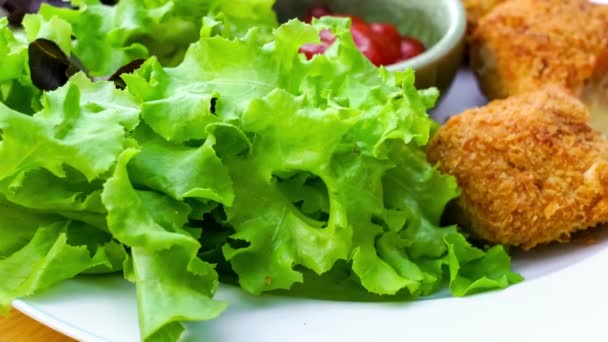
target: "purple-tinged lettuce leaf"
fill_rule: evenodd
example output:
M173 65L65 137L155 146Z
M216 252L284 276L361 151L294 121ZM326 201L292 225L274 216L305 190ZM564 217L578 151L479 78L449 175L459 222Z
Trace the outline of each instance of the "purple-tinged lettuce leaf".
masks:
M0 5L8 14L8 19L11 24L16 25L20 25L25 15L29 13L36 13L39 9L43 2L44 3L58 7L71 7L70 0L0 0Z
M0 70L0 102L9 107L26 114L32 114L41 108L40 100L42 93L41 89L53 89L65 83L72 72L67 72L72 64L68 57L71 51L71 28L68 23L58 18L54 18L47 22L36 16L27 16L24 22L24 32L15 33L8 27L6 18L0 18L0 59L2 63ZM45 85L52 85L52 87L45 87Z

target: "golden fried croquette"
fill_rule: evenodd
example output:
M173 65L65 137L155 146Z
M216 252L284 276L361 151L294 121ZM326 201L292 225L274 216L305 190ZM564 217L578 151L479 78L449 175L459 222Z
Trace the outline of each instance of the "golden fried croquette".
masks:
M516 246L528 249L553 241L567 242L572 232L589 228L608 221L608 140L588 126L589 115L585 106L565 89L554 85L542 90L495 101L484 107L469 110L448 120L433 138L427 150L429 162L437 163L442 171L455 176L462 190L462 195L454 204L464 216L460 222L467 222L473 235L490 242Z
M501 3L502 3L508 0L463 0L463 4L466 10L467 14L467 33L469 34L475 31L477 24L481 18L492 10L496 6Z
M595 5L595 10L597 11L601 18L602 18L606 21L608 21L608 2L604 1L604 2L593 3L594 7Z
M592 76L586 81L580 96L580 98L587 107L591 115L590 125L597 130L608 135L608 49L602 54L600 55Z
M503 98L539 89L548 84L553 83L566 87L578 95L584 83L592 74L599 54L608 47L608 21L604 20L597 7L586 0L510 0L499 5L481 19L470 41L471 66L478 77L481 88L489 99Z

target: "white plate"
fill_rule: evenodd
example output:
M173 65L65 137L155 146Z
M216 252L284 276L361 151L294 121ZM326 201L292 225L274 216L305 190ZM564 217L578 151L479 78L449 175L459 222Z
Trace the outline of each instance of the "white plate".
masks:
M405 341L412 338L418 341L601 341L608 340L608 333L605 328L608 313L608 231L599 231L596 243L586 246L578 244L555 246L527 253L520 252L513 256L515 270L527 277L525 281L506 290L487 293L464 298L450 298L443 293L429 299L406 303L356 303L324 301L267 296L256 297L247 294L235 287L221 286L216 298L229 302L228 310L217 319L207 322L187 324L188 331L184 341L367 341ZM97 342L101 341L128 342L140 340L134 287L119 276L102 277L81 277L67 281L49 291L31 298L14 301L15 308L46 325L78 340ZM442 122L448 115L485 103L469 71L463 70L449 93L435 113L437 119Z

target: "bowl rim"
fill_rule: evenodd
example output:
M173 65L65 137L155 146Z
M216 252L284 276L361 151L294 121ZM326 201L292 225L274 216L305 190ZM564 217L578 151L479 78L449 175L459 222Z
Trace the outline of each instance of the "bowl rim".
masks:
M400 62L385 66L385 68L392 71L403 70L409 68L418 69L425 66L433 64L443 57L458 45L464 38L466 31L466 11L461 1L449 0L445 0L444 3L448 10L451 20L450 26L442 38L429 49L423 53L413 58Z

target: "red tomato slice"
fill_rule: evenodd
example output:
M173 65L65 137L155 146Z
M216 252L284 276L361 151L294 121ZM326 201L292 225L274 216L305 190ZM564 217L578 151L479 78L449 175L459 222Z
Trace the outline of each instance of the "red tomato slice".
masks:
M340 14L333 14L327 6L321 5L310 8L306 21L310 22L313 18L317 18L330 15L335 17L350 18L352 23L351 28L351 32L355 43L358 49L376 66L392 64L399 61L412 58L422 53L425 49L424 45L417 39L410 37L401 37L399 32L394 25L387 23L375 23L369 24L362 18L356 15ZM330 30L321 30L320 35L321 44L305 44L298 51L304 54L309 59L318 54L323 54L331 44L335 42L335 37Z
M382 48L378 41L374 38L374 33L366 23L362 22L353 22L353 25L351 27L351 32L355 43L357 47L374 65L378 66L385 62L385 58L381 52Z
M419 55L425 51L426 49L423 43L417 39L408 36L404 36L401 40L401 60L405 60L410 59Z
M375 34L375 38L381 47L381 52L384 56L383 65L393 64L399 60L401 56L401 37L399 32L392 24L384 23L373 23L368 26Z

